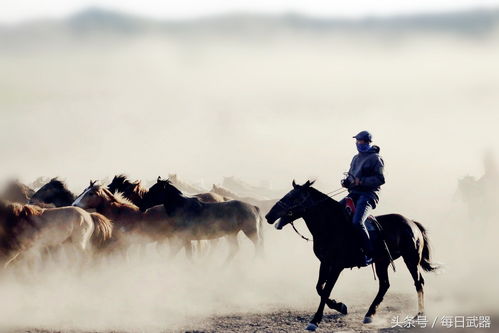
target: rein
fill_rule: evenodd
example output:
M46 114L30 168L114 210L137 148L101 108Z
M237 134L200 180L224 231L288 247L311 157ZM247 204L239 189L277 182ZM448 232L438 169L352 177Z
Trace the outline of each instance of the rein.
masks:
M343 193L347 191L347 189L345 188L339 188L337 189L332 191L325 194L329 197L315 202L309 206L304 209L305 210L323 202L328 199ZM312 242L313 240L309 238L306 237L298 231L294 225L294 221L290 223L294 231L303 239L308 242ZM283 206L288 207L288 209L293 208L300 206L307 201L309 197L306 197L304 201L301 203L292 207L286 206L283 202L279 201L278 203Z

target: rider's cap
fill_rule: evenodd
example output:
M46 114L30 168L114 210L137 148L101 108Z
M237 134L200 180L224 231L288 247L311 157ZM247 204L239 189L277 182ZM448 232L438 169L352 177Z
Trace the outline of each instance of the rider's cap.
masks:
M364 130L360 132L356 135L352 137L358 140L364 140L370 142L372 142L372 136L369 132Z

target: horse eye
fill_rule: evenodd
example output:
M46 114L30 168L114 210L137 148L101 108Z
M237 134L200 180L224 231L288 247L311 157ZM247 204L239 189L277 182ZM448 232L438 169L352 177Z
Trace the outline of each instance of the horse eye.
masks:
M290 210L291 211L288 211L287 215L290 216L294 215L292 214L294 213Z

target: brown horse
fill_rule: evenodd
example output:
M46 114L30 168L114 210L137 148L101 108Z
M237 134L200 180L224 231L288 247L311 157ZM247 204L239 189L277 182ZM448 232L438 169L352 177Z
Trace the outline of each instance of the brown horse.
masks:
M114 194L118 192L123 194L123 196L137 206L143 211L154 206L162 204L162 201L153 201L149 200L144 203L144 197L147 193L149 189L142 187L141 181L129 181L126 176L122 174L114 177L111 183L107 186L108 190ZM212 192L194 194L193 196L204 202L212 203L215 202L222 202L231 200L231 198ZM159 176L158 180L162 179Z
M53 208L43 208L31 205L24 205L0 201L0 262L5 267L19 260L28 253L38 254L47 249L56 247L68 242L75 246L79 251L85 253L95 246L96 249L103 246L112 236L112 224L108 219L97 213L89 213L80 208L75 207Z
M166 214L164 208L160 205L153 207L143 212L135 205L121 200L110 192L107 188L97 185L92 181L89 187L84 190L76 199L72 205L85 209L94 209L98 212L111 219L115 225L117 235L116 237L120 238L120 243L124 246L130 245L138 242L142 244L155 241L162 242L173 236L173 224ZM185 247L188 253L190 249L190 243L189 248Z

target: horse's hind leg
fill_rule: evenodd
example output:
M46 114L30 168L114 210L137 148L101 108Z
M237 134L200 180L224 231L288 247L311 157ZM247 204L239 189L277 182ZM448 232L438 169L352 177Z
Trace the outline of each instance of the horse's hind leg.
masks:
M388 270L389 262L388 260L383 260L375 263L376 269L376 274L379 280L379 289L377 294L366 314L363 323L372 323L372 317L375 315L377 308L382 301L386 293L390 286L388 274Z
M414 285L415 285L418 296L418 315L424 315L424 292L423 288L424 284L424 280L421 273L419 269L419 256L416 252L414 255L407 256L403 256L404 261L414 281Z
M252 225L251 227L242 229L243 233L251 240L255 247L255 255L259 257L263 256L263 246L262 241L259 236L257 230L256 226Z
M238 243L237 234L236 232L235 234L231 234L227 236L227 238L229 245L229 252L228 256L226 260L226 263L231 261L237 252L239 247Z

